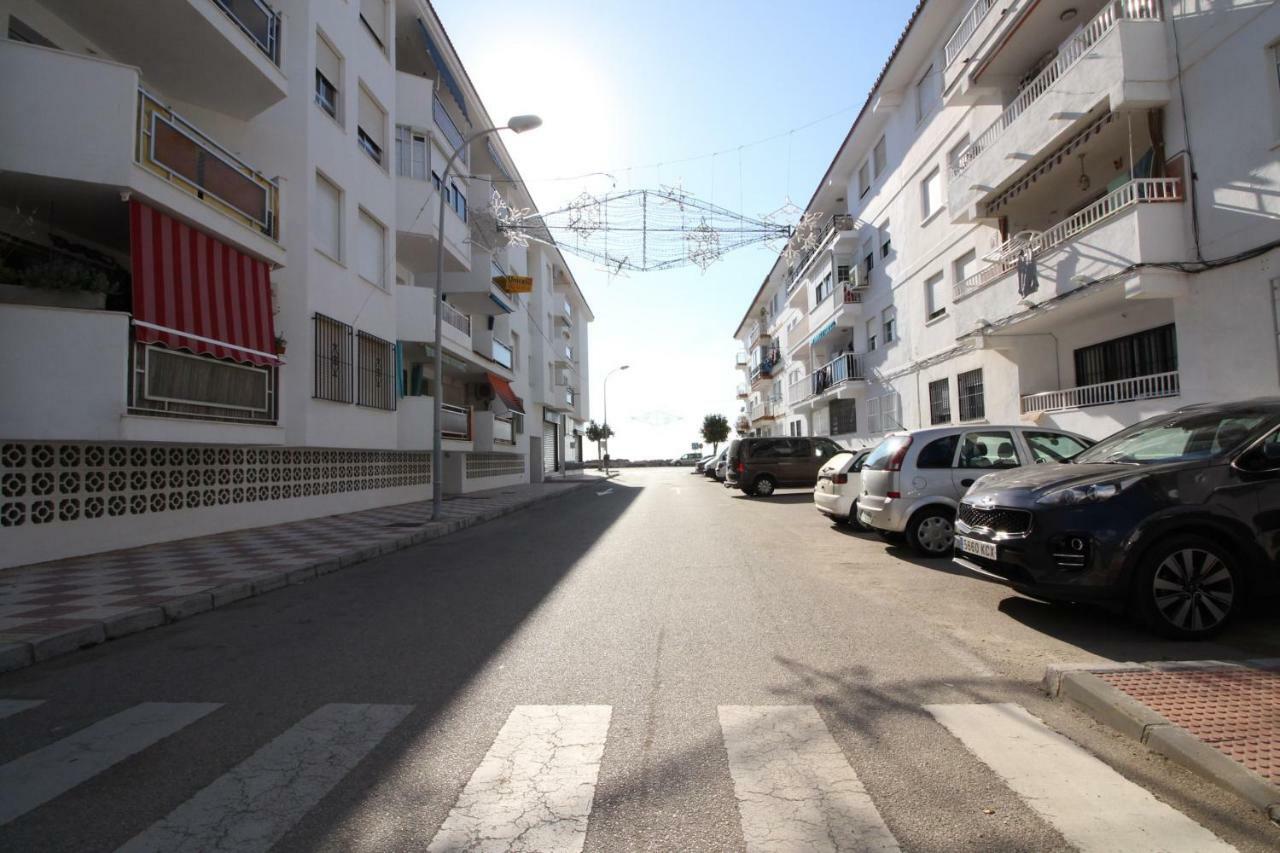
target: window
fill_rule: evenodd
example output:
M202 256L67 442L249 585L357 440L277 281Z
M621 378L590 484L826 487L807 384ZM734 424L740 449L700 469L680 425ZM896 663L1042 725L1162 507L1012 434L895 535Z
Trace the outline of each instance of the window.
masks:
M9 16L8 38L14 41L55 49L59 49L57 45L14 16Z
M817 284L815 291L815 305L823 302L832 293L832 278L829 272Z
M971 432L966 434L961 445L957 467L968 469L994 469L1018 467L1019 462L1012 434L1006 431L992 431L988 432Z
M387 7L386 0L360 0L360 7L359 16L366 29L384 51L387 40Z
M934 66L930 65L922 74L915 86L915 102L917 123L921 122L931 114L941 99L941 74L934 71Z
M1090 446L1073 437L1059 433L1025 431L1023 435L1035 463L1059 463L1066 462Z
M317 33L317 54L315 74L315 102L329 115L341 123L341 106L338 87L342 78L342 61L334 49L324 37Z
M882 313L882 329L884 342L886 346L896 341L896 307L888 307Z
M880 401L878 397L870 397L866 400L868 424L868 432L871 434L879 434L883 432L880 416Z
M848 283L850 279L850 264L838 264L836 267L836 281L841 284Z
M953 262L953 283L958 286L977 271L977 261L976 250L971 249Z
M867 319L866 326L867 352L875 351L877 343L877 335L876 318Z
M870 171L871 165L869 160L864 162L859 169L858 175L859 179L859 197L865 196L871 187L871 173Z
M371 283L381 287L385 286L386 228L362 209L359 213L357 240L357 273Z
M952 467L959 438L959 434L953 434L932 441L919 451L916 462L916 467L922 469L948 469Z
M901 398L896 392L890 391L880 397L881 428L886 432L897 429L903 429L901 405Z
M383 165L383 152L385 145L385 136L386 114L367 91L361 86L359 94L357 139L359 147L379 165Z
M940 170L935 167L921 183L922 221L930 219L940 208L941 196L941 183Z
M357 334L358 348L357 405L387 410L396 410L396 399L394 375L395 363L395 345L391 342L362 331Z
M352 402L352 346L353 330L351 326L318 313L313 318L315 354L313 398L348 403Z
M852 399L837 399L830 402L829 411L831 434L837 435L857 432L856 413L856 402Z
M1178 370L1175 324L1164 326L1077 349L1074 354L1077 386L1092 385L1174 371Z
M875 145L873 151L874 170L877 177L882 176L886 170L887 162L886 141L883 135Z
M428 151L426 135L404 126L396 126L396 159L398 175L419 180L426 180L428 169Z
M467 220L467 204L466 199L461 190L456 183L451 183L451 191L448 196L447 201L451 207L465 223Z
M880 248L881 259L884 259L888 257L891 251L891 238L889 228L890 223L887 220L882 223L878 229L881 243Z
M952 418L949 385L949 378L944 378L930 382L928 386L931 420L931 425L946 424L951 422Z
M930 320L943 316L946 312L944 288L944 274L940 272L928 277L925 282L927 315Z
M313 238L317 248L335 260L341 261L342 257L341 225L342 221L342 191L317 171L315 178L315 195L313 200L312 221Z
M948 156L948 163L951 165L953 172L958 173L966 163L962 163L961 159L965 151L970 147L970 138L968 134L964 134L961 138L949 151Z
M983 419L985 415L985 411L982 368L957 375L957 380L959 403L959 417L962 422Z

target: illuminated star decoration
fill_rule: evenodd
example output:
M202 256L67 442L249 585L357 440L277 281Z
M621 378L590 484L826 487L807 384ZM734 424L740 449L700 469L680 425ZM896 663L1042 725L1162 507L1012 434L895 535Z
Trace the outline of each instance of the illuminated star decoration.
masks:
M686 254L689 261L700 268L705 273L708 267L722 256L719 233L709 225L704 216L699 224L685 233L684 237L686 244Z
M577 197L565 208L567 221L565 227L581 239L585 240L601 229L601 199L584 192Z

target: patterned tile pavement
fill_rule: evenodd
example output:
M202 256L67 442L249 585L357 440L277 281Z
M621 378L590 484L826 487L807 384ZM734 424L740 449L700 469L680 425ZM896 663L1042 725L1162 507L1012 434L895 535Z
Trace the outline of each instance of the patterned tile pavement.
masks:
M1274 783L1280 783L1280 664L1275 667L1232 667L1097 673L1099 677L1257 774Z
M0 570L0 671L156 625L314 576L383 553L430 539L601 480L589 476L485 491L445 499L445 521L429 522L430 502L425 501L195 538Z

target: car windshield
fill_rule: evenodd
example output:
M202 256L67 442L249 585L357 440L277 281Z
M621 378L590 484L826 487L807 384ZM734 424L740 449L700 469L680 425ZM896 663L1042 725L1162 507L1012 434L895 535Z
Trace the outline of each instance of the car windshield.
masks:
M1246 441L1268 415L1262 412L1188 412L1153 418L1115 434L1075 457L1077 463L1153 464L1162 462L1185 461L1208 458L1236 449Z
M897 451L910 441L910 436L891 436L884 441L871 453L863 467L867 470L884 470L892 457Z

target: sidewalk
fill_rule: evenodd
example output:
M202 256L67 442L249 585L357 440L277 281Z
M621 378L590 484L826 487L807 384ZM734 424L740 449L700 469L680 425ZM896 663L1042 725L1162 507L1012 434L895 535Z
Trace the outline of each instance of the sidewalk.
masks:
M1195 661L1049 667L1044 682L1050 694L1075 703L1107 725L1244 798L1280 824L1280 659L1235 662Z
M21 668L61 654L171 622L294 583L300 583L373 557L415 545L602 481L601 477L590 475L479 492L445 499L445 522L428 522L432 505L425 501L250 529L0 570L0 672Z

